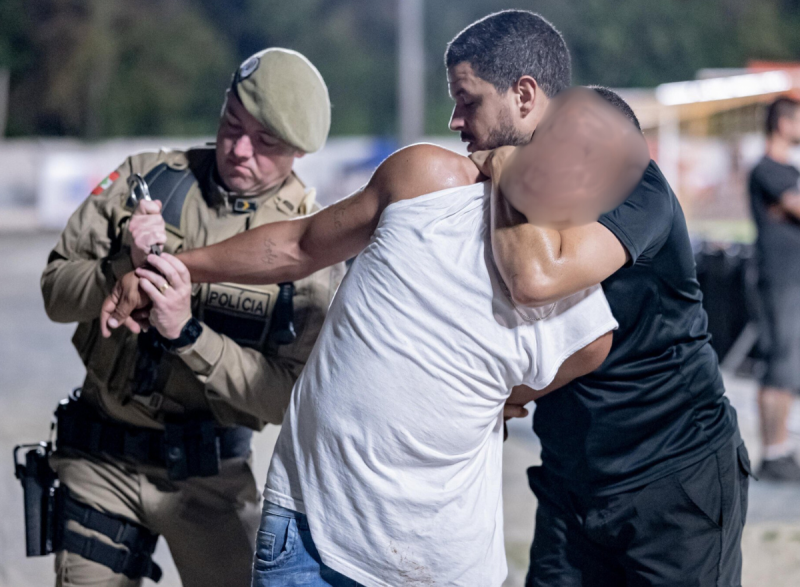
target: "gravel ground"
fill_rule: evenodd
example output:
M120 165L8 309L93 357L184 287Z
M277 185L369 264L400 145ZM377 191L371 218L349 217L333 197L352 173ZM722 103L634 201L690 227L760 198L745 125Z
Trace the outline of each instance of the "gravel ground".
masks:
M0 314L0 371L3 377L0 392L0 458L6 458L6 475L0 475L0 587L39 587L53 584L52 557L25 559L21 488L12 474L11 451L15 443L37 441L47 437L51 412L58 401L82 380L82 367L69 342L74 326L49 323L43 311L38 282L49 251L56 238L56 234L25 234L0 236ZM744 587L795 587L800 584L800 487L780 487L760 482L752 484L750 506L744 540ZM511 427L504 458L504 488L506 519L506 542L510 572L506 586L523 585L532 533L536 502L527 485L524 469L539 461L539 446L528 421L517 421ZM756 436L755 386L752 382L730 378L728 382L729 397L739 412L742 431L755 461L758 455ZM277 428L272 427L256 437L256 468L259 479L264 479ZM180 583L165 544L160 543L155 558L165 571L160 587L178 587ZM800 431L800 413L796 411L791 422L793 431Z

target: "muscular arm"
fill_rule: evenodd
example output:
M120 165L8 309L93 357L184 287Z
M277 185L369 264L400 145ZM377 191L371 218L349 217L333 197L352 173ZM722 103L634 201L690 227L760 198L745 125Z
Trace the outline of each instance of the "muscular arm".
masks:
M322 268L350 258L366 246L383 210L390 202L390 194L384 189L377 171L368 185L347 198L310 216L260 226L214 245L181 253L177 256L188 268L194 283L231 282L245 284L264 284L298 280Z
M532 306L548 304L600 282L621 268L628 259L628 252L610 231L596 221L560 230L532 224L503 197L500 189L503 169L517 167L511 172L525 177L522 182L534 198L550 204L567 199L592 202L599 198L618 203L636 186L649 162L649 156L644 139L628 120L614 112L601 99L583 94L573 94L562 102L555 114L538 129L523 159L521 153L506 149L496 151L484 168L493 178L492 225L493 254L499 270L515 301L520 304ZM531 161L527 169L521 172L520 160ZM559 120L567 121L559 128Z
M476 181L479 174L466 158L433 145L421 144L398 151L381 164L365 187L337 204L304 218L263 225L215 245L182 253L179 258L189 268L193 282L231 282L247 284L261 284L297 280L323 268L355 256L367 245L384 209L393 202Z
M549 304L601 282L624 266L628 259L628 253L616 237L599 222L560 231L530 225L500 197L493 193L492 214L493 227L492 236L493 253L500 273L517 305L538 306Z

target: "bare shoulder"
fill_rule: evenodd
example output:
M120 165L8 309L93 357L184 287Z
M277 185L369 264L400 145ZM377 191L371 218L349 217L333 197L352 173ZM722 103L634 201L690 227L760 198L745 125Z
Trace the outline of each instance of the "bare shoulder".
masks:
M476 183L480 178L480 172L468 158L449 150L432 144L420 143L399 150L384 161L376 171L371 181L385 194L389 201L403 200L442 190Z

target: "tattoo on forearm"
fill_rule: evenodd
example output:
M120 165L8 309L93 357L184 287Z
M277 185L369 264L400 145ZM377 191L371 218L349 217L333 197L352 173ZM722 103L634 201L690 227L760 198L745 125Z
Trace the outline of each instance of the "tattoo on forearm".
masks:
M278 256L275 251L276 243L271 239L269 238L265 241L264 246L262 260L265 264L269 266L273 265L276 261Z

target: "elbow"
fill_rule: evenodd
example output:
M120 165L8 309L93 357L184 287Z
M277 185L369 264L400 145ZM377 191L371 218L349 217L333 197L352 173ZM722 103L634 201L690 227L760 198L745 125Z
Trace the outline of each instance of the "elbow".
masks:
M69 322L62 314L59 310L59 305L54 303L53 284L48 280L46 276L43 276L41 282L41 291L44 304L44 309L47 316L51 321L58 323L64 323Z
M47 316L52 322L65 324L87 320L91 320L94 317L86 317L82 315L83 313L78 307L75 301L70 299L57 289L57 284L51 279L43 277L41 283L41 287L44 309Z
M509 293L514 303L520 306L533 307L541 307L552 303L558 300L558 293L553 282L545 277L534 277L524 278L518 275L512 279L512 284L509 285Z
M74 322L75 320L73 316L67 312L60 311L59 308L45 302L45 312L48 317L52 322L64 324Z
M75 321L75 318L69 310L62 305L53 302L53 296L48 296L43 287L44 310L47 316L52 322L59 323L70 323Z
M45 299L44 307L46 315L52 322L61 323L65 322L57 311L53 307L52 305L47 302L47 299Z
M40 288L44 305L44 309L47 316L51 321L58 323L69 323L75 321L72 309L73 305L60 298L58 291L58 275L61 261L55 263L51 262L45 268L40 279Z

